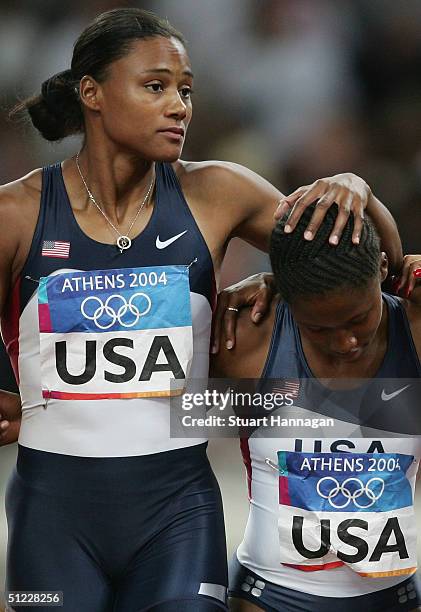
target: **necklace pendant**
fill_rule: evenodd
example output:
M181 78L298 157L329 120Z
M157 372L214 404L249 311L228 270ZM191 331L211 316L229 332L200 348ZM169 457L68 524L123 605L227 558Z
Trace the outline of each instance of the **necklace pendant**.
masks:
M117 247L119 248L121 253L125 250L129 249L131 246L132 241L131 240L128 236L122 235L117 239Z

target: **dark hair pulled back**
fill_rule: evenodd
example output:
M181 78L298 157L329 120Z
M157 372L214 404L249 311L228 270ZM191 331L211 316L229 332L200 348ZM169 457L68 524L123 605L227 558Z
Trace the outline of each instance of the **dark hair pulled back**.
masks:
M84 131L84 119L79 94L79 83L82 76L89 75L99 82L105 80L110 65L130 52L132 44L137 40L152 38L159 36L167 38L174 37L185 45L184 37L167 22L151 12L135 8L117 8L101 14L81 33L74 46L71 68L52 76L41 85L41 93L24 100L11 111L11 117L27 111L34 126L46 140L55 141Z

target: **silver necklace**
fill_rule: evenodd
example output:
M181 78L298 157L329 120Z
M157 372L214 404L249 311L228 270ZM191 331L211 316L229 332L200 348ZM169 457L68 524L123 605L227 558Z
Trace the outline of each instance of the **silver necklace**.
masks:
M80 150L76 156L76 164L79 174L89 198L115 232L117 235L117 239L116 244L121 253L131 247L132 241L129 236L130 233L140 213L148 200L151 193L155 178L154 175L147 191L147 192L127 230L127 234L123 234L119 231L108 217L104 211L98 204L88 186L80 168L79 162Z

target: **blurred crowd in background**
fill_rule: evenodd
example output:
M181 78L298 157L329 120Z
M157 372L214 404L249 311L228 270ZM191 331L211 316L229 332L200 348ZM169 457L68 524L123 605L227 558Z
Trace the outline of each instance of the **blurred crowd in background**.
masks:
M79 143L73 139L52 145L42 140L29 125L10 123L6 111L20 98L38 91L43 80L55 73L69 67L73 44L80 32L97 13L120 6L141 6L165 17L186 36L195 75L194 114L183 157L187 159L224 159L242 163L266 177L284 192L288 192L319 177L347 170L360 174L392 211L398 223L406 252L420 252L421 204L421 4L418 0L340 0L169 0L121 1L115 0L2 0L0 8L0 82L1 101L0 138L0 183L8 182L36 167L74 153ZM237 245L223 276L225 284L267 265L267 260L255 252Z

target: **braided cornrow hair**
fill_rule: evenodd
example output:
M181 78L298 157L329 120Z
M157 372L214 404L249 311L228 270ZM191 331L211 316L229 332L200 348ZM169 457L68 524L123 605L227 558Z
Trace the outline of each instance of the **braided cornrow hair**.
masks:
M335 206L329 209L318 231L312 241L305 240L303 235L315 208L315 203L306 209L292 233L285 233L284 229L287 219L287 215L278 221L272 233L270 248L270 259L278 289L285 301L290 302L297 296L321 294L343 287L363 287L380 272L380 241L373 224L368 218L364 219L359 245L352 244L353 216L349 217L338 245L330 245L328 241L336 220L338 210Z

